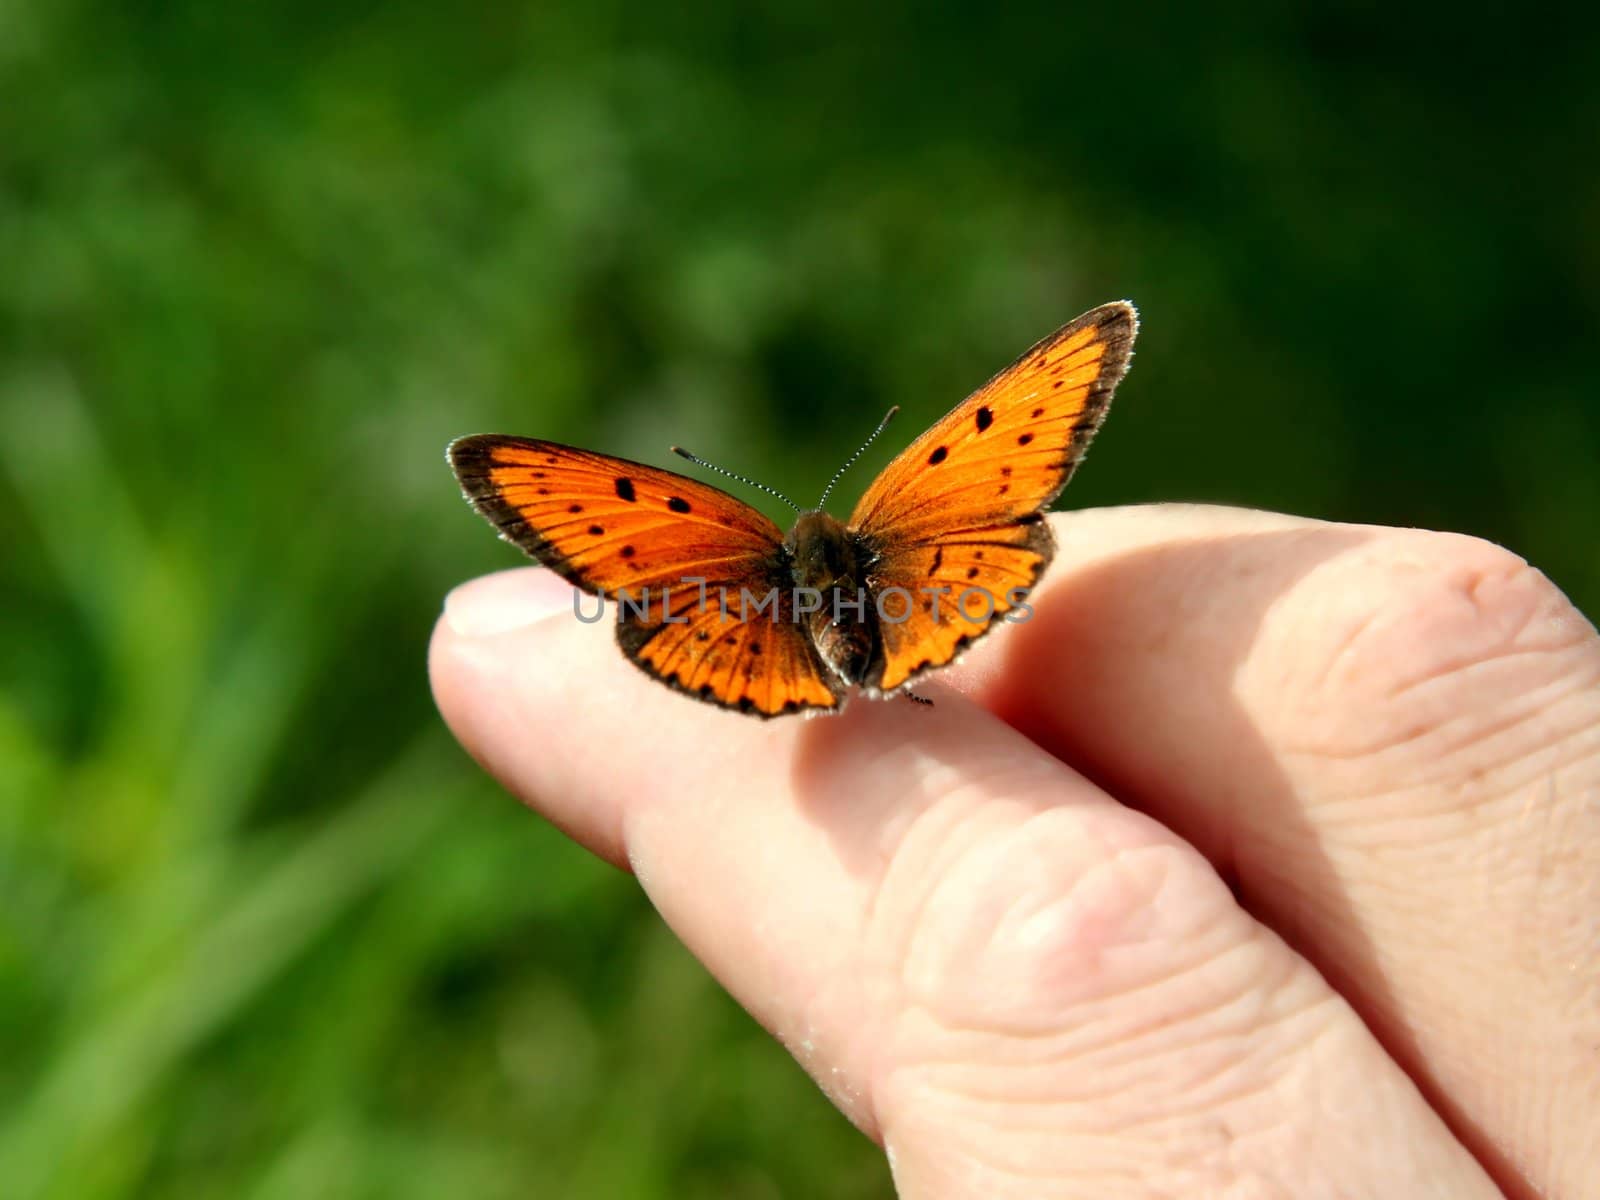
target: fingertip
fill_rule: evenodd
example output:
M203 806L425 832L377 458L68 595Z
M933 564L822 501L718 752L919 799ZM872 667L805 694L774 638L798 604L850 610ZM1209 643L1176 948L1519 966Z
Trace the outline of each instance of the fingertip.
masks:
M585 684L594 685L589 663L595 656L614 653L610 645L595 645L594 628L574 621L570 629L558 618L575 590L546 569L526 568L472 580L451 593L432 633L428 655L429 682L442 719L466 752L508 791L600 857L626 869L619 803L597 782L604 777L609 756L595 721L583 719L586 704L607 702L603 684L592 699L584 695Z

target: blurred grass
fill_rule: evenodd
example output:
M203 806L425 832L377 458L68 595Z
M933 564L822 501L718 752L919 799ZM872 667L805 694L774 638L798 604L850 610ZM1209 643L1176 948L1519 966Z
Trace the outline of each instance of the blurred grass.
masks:
M501 7L459 14L424 5L17 4L0 2L0 1159L7 1198L380 1196L847 1197L888 1193L880 1159L675 945L622 877L593 863L502 797L447 743L425 691L423 648L443 590L466 575L516 561L462 505L441 456L449 437L487 429L551 437L663 463L672 440L801 495L811 495L892 402L908 437L1035 338L1092 304L1126 294L1145 315L1137 366L1069 504L1201 499L1479 533L1530 556L1592 613L1600 602L1599 172L1595 21L1574 11L1542 22L1538 55L1509 54L1501 26L1464 27L1452 10L1254 10L1237 30L1181 5L1125 12L872 10L842 28L810 9ZM875 448L844 488L859 487L893 446Z

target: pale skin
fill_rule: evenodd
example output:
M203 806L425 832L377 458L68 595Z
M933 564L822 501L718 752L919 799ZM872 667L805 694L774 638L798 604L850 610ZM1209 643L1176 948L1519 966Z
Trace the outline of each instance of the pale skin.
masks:
M700 705L649 680L619 655L609 627L573 620L570 587L537 567L488 576L454 591L434 635L430 664L437 703L462 744L505 786L591 851L632 872L681 939L887 1154L903 1198L1338 1197L1582 1197L1600 1193L1600 637L1553 584L1509 551L1460 535L1330 524L1219 507L1153 506L1052 516L1059 551L1025 622L1001 629L919 689L935 706L855 699L840 716L765 722Z

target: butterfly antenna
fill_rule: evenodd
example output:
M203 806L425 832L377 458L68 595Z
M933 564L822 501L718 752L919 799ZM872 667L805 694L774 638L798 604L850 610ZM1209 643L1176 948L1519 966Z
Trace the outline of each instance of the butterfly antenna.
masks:
M685 459L701 467L738 481L777 498L787 505L797 513L802 511L800 507L776 489L704 460L679 446L671 446L672 452Z
M829 495L840 479L883 431L898 412L898 405L891 407L875 430L849 459L835 474L826 487L817 506L820 511Z

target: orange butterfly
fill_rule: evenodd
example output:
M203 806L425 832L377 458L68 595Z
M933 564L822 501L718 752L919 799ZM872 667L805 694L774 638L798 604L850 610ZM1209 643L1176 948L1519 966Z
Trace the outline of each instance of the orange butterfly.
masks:
M1054 543L1042 513L1064 487L1103 419L1114 389L1127 370L1138 323L1134 307L1120 301L1091 310L1040 342L946 415L887 466L844 524L820 509L801 512L788 534L755 509L719 489L658 468L550 442L497 435L468 436L451 443L447 455L466 497L508 540L585 592L612 596L618 603L617 639L625 655L649 675L708 703L768 717L801 710L836 710L851 687L886 695L945 664L1002 618L1025 615L1024 599L1053 557Z

